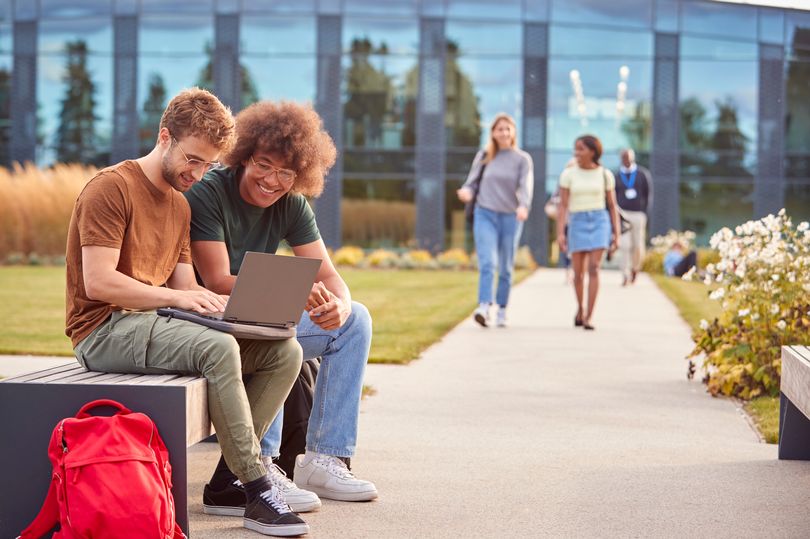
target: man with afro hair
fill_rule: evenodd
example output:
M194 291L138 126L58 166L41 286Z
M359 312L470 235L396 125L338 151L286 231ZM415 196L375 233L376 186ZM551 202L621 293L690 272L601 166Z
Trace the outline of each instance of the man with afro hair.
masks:
M306 436L306 452L295 459L293 482L272 460L280 455L283 409L261 441L263 458L273 480L294 512L315 511L321 504L319 497L347 501L366 501L378 497L374 483L356 478L345 462L355 453L362 382L371 342L371 319L366 307L351 300L350 290L333 265L306 197L318 196L322 191L326 174L336 160L336 150L317 113L311 107L289 102L274 103L265 101L248 106L236 118L236 144L222 159L226 166L209 171L186 195L192 210L191 247L193 261L205 286L221 294L230 294L246 251L275 253L284 240L296 255L323 260L297 329L297 338L303 349L305 359L322 357ZM219 491L206 484L203 510L216 514L233 514L245 502L237 481Z

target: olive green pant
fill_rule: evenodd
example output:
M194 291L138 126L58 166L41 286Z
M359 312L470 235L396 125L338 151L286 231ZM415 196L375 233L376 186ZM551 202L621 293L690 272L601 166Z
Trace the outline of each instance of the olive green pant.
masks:
M215 428L225 462L243 484L266 475L266 469L262 462L259 442L282 406L301 367L302 351L296 339L274 340L257 340L237 339L230 335L190 322L158 316L154 311L117 311L75 347L74 352L80 364L92 371L123 373L203 375L207 380L209 414ZM251 374L249 383L243 384L242 374Z

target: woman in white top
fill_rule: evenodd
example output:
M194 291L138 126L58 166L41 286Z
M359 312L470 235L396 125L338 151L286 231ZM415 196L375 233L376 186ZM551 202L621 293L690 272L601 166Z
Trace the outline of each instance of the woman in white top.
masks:
M574 151L576 165L565 170L560 177L560 200L558 220L558 245L571 256L574 273L574 285L578 306L574 326L581 326L588 330L593 330L592 317L599 287L599 269L605 249L613 251L618 248L619 234L619 216L615 193L615 180L612 173L600 165L599 160L602 154L602 144L596 136L584 135L576 139ZM587 310L583 309L584 274L587 269L589 279ZM567 238L564 231L567 224L568 228Z

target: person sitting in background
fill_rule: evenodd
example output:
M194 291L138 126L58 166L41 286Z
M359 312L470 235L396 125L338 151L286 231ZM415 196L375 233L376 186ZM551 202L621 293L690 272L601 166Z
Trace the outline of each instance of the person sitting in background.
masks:
M665 255L663 263L665 274L671 276L681 277L689 271L693 267L697 266L697 255L695 251L690 251L686 254L686 247L679 241L674 243L670 249Z

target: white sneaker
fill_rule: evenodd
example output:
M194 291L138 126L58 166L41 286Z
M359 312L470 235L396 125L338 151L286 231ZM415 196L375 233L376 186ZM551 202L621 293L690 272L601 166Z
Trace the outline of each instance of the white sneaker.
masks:
M498 309L496 317L496 327L506 327L507 324L506 319L506 309L502 307Z
M475 311L473 317L475 321L483 327L488 327L489 316L489 312L490 308L489 304L481 303Z
M369 481L357 479L342 460L337 457L307 452L307 454L297 456L294 475L295 481L303 487L316 493L322 498L345 501L368 501L378 497L378 493L374 484Z
M262 458L268 473L268 477L273 485L276 486L283 499L295 513L300 513L313 511L321 507L322 503L317 494L308 490L301 489L292 481L287 477L285 472L276 464L272 460L272 458L263 456Z

